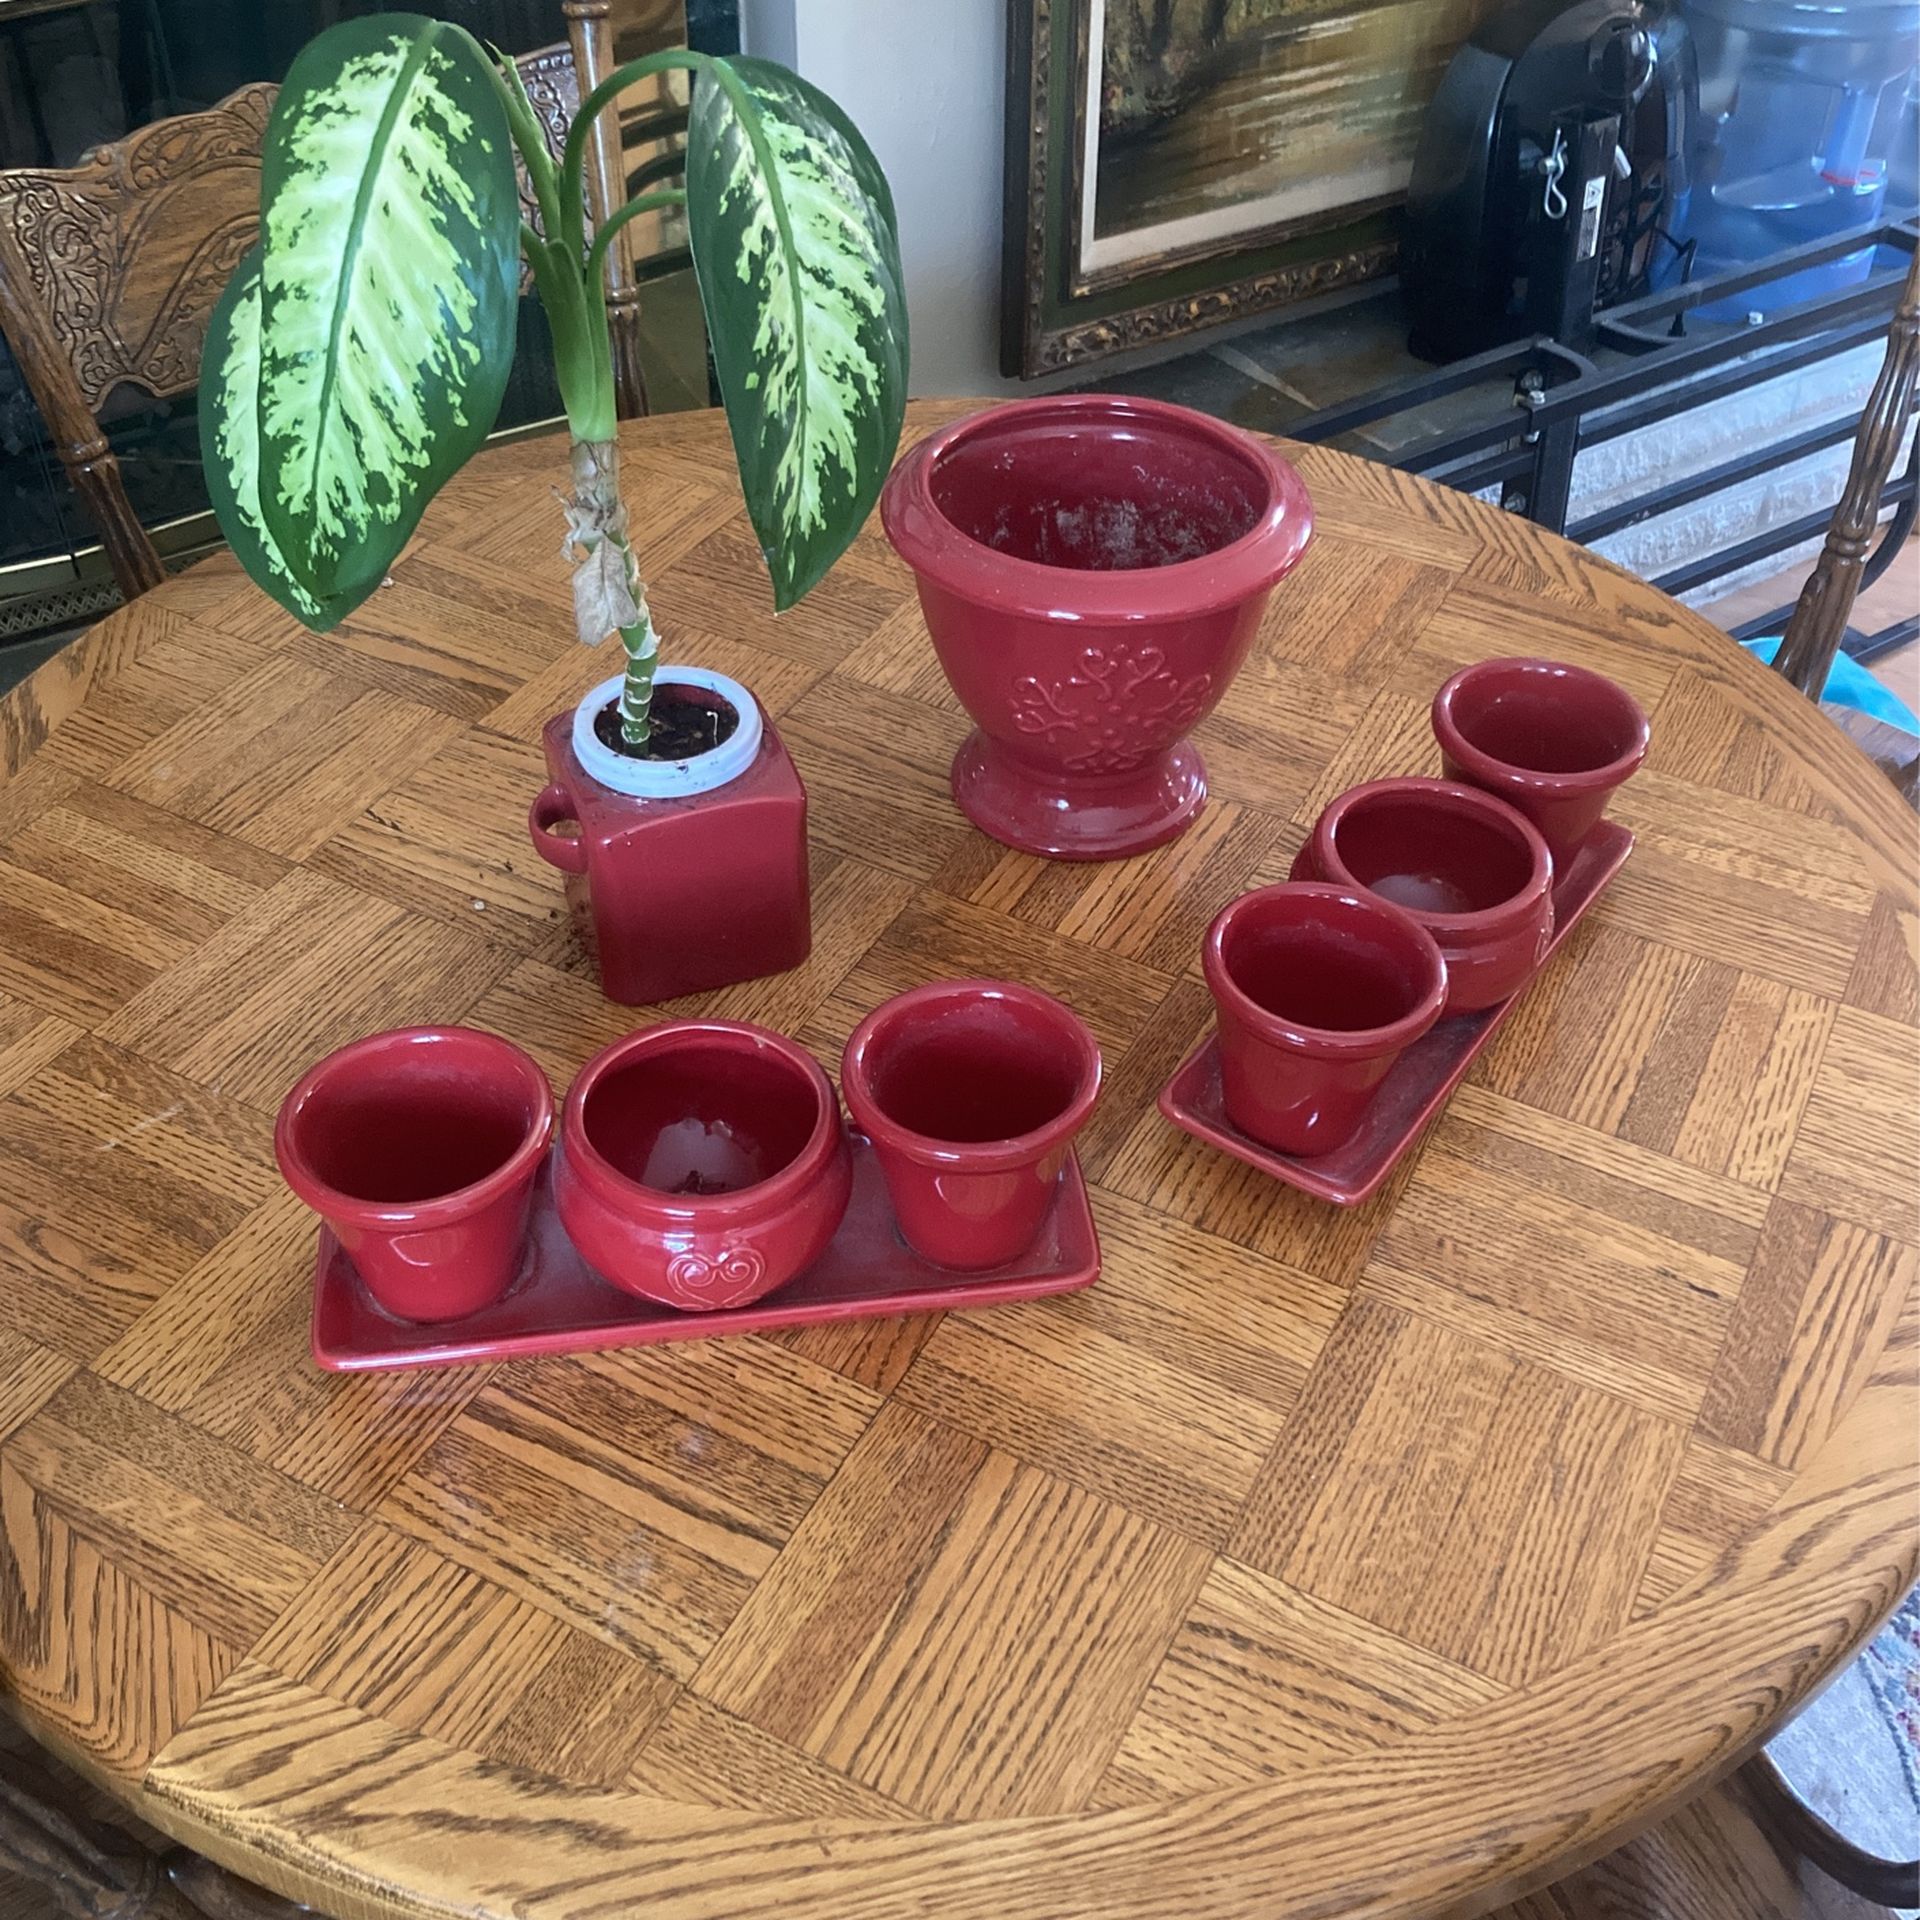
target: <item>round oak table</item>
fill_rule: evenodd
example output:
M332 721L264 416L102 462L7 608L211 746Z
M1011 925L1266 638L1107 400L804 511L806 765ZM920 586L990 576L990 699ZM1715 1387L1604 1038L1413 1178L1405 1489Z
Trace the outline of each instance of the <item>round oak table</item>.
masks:
M408 1375L324 1376L306 1353L314 1226L273 1170L269 1118L303 1065L348 1037L395 1023L466 1020L524 1041L561 1087L589 1052L646 1017L605 1003L523 828L543 721L612 667L572 643L549 439L487 453L437 503L390 583L333 635L309 636L217 559L107 620L0 706L0 1666L30 1728L165 1829L256 1880L344 1915L1003 1920L1409 1915L1519 1891L1595 1854L1732 1764L1865 1639L1916 1572L1916 923L1911 816L1819 714L1698 618L1576 548L1455 494L1319 449L1301 453L1320 533L1201 743L1214 798L1185 838L1124 865L1051 865L982 839L949 804L946 766L963 732L902 568L871 529L805 605L775 621L717 414L628 428L629 482L669 651L748 681L777 720L812 794L815 948L804 968L686 1003L790 1031L827 1059L879 998L937 976L1003 973L1064 995L1098 1032L1110 1079L1083 1146L1106 1262L1090 1292L989 1311ZM1428 696L1463 661L1518 651L1580 660L1625 682L1653 714L1652 758L1616 805L1639 848L1416 1151L1365 1208L1330 1211L1173 1130L1152 1095L1210 1020L1197 941L1221 902L1279 875L1322 802L1367 775L1432 769Z

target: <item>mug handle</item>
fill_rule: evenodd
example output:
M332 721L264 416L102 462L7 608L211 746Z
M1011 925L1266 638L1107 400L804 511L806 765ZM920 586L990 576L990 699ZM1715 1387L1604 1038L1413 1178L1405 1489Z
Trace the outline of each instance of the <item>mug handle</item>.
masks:
M583 875L587 872L587 852L584 839L559 836L550 830L561 820L577 820L576 810L566 789L558 783L551 783L540 792L529 809L528 828L536 852L549 864L566 874Z

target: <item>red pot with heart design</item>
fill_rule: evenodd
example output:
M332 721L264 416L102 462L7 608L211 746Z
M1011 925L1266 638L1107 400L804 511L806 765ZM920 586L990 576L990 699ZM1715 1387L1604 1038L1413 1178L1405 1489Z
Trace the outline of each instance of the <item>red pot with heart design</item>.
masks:
M1204 806L1207 775L1188 733L1218 704L1250 648L1272 589L1297 563L1312 533L1312 509L1298 472L1263 442L1212 418L1162 402L1101 394L1023 400L986 410L922 441L896 465L881 499L884 527L915 574L925 620L943 670L976 726L953 762L952 789L960 809L987 834L1024 850L1062 858L1107 859L1145 851L1177 836Z
M851 1193L851 1155L834 1089L813 1057L788 1038L746 1023L688 1020L647 1027L612 1044L582 1067L565 1100L553 1173L555 1205L573 1244L602 1277L643 1298L692 1312L743 1306L772 1291L816 1260L840 1223Z

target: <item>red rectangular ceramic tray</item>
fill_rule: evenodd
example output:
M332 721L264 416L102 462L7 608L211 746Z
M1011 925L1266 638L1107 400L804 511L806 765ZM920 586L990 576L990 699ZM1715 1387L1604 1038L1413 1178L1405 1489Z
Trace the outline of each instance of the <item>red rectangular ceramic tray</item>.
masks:
M1339 1206L1356 1205L1371 1197L1432 1119L1526 991L1494 1007L1443 1018L1400 1057L1383 1082L1354 1138L1334 1152L1309 1158L1286 1155L1236 1130L1225 1112L1217 1037L1211 1033L1187 1058L1158 1096L1159 1110L1180 1129L1304 1192ZM1540 964L1544 967L1632 852L1634 837L1626 828L1604 820L1593 832L1554 891L1555 930Z
M495 1304L460 1321L425 1324L399 1320L374 1302L330 1231L320 1233L311 1339L314 1360L324 1369L343 1371L440 1365L768 1330L820 1322L985 1306L1084 1288L1098 1276L1100 1252L1084 1179L1071 1154L1062 1172L1054 1205L1033 1246L1017 1262L976 1276L926 1263L900 1238L877 1160L865 1138L853 1135L854 1180L846 1217L826 1251L810 1269L750 1306L707 1313L685 1312L640 1300L599 1277L574 1249L552 1204L549 1173L543 1170L534 1194L530 1262L521 1279Z

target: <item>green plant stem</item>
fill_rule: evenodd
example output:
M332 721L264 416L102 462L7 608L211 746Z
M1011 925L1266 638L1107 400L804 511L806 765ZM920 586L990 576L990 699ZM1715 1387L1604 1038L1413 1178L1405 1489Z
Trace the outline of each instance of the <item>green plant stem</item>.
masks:
M617 439L593 443L574 440L571 450L576 538L582 542L604 542L617 556L637 617L618 629L627 661L620 702L621 734L627 744L638 749L646 744L650 731L650 710L659 640L651 621L645 586L629 539L626 509L620 493Z
M724 68L725 62L692 50L675 48L640 57L613 70L584 99L569 128L558 171L560 186L571 191L574 200L584 205L584 162L587 143L598 114L636 81L670 70L685 70L695 74Z
M642 620L619 631L627 658L620 703L622 740L636 749L645 748L651 733L651 709L658 653L658 637L642 600Z
M587 246L584 234L584 159L594 120L633 81L674 68L702 71L713 64L705 55L671 49L619 67L588 94L574 118L557 168L512 61L495 56L503 103L538 205L544 234L523 225L522 244L553 334L557 378L569 425L573 495L568 503L571 545L580 553L575 576L576 633L583 643L595 647L606 635L607 608L634 609L637 617L616 624L627 660L620 702L621 739L636 750L647 743L658 643L619 485L615 384L606 308L605 263L611 239L627 221L647 211L685 203L685 191L670 188L638 197L610 215ZM608 581L603 548L616 559L619 583Z
M587 254L586 277L604 283L604 261L612 239L630 220L644 213L686 204L687 196L683 189L662 189L653 193L639 196L630 201L601 225Z
M542 225L548 236L558 236L562 231L554 165L518 68L511 57L490 46L491 64L515 146L519 149L540 213Z

